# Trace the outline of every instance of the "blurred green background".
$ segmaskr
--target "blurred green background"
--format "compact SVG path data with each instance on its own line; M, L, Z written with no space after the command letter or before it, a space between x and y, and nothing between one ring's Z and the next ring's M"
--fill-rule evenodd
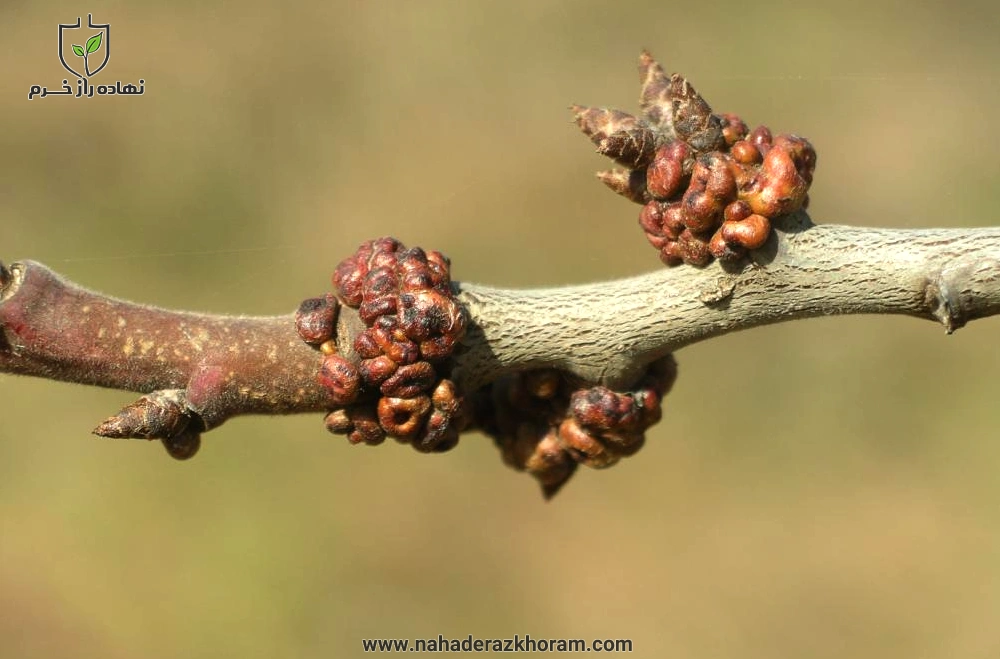
M0 375L0 656L19 657L343 657L360 655L362 637L629 637L640 657L994 657L1000 653L1000 519L997 319L980 320L949 338L935 324L902 318L855 317L798 322L724 337L679 352L681 378L643 452L607 472L583 471L548 505L529 478L505 468L488 439L470 434L453 453L426 457L391 442L378 449L354 447L324 432L320 416L236 419L209 434L196 460L176 464L156 445L96 439L89 429L135 397L124 393ZM460 2L29 3L10 0L1 7L5 61L0 108L0 259L38 259L91 288L164 306L228 313L279 314L327 288L332 266L364 239L387 234L449 254L457 280L523 287L577 283L636 274L659 266L635 223L638 208L606 191L592 176L604 163L571 123L567 106L574 102L635 108L637 50L646 46L670 69L685 72L716 109L811 138L821 155L810 210L815 221L902 227L996 225L1000 196L994 113L1000 104L1000 8L994 3L846 2L842 3ZM65 75L56 58L56 25L88 13L111 26L111 58L96 80L147 81L144 97L26 99L31 84L58 87Z

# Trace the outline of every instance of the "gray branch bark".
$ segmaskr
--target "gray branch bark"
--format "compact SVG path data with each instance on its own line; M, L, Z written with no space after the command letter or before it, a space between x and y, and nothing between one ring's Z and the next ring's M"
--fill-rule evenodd
M805 212L779 219L769 243L752 254L752 263L736 271L727 270L717 263L703 269L687 267L661 269L642 276L575 287L512 291L463 284L461 299L467 304L475 323L467 342L470 350L460 357L460 381L468 387L491 381L504 370L552 366L571 371L586 380L614 387L632 381L647 362L690 344L747 328L802 318L847 314L901 314L939 321L949 334L974 319L1000 313L1000 228L901 230L813 224Z

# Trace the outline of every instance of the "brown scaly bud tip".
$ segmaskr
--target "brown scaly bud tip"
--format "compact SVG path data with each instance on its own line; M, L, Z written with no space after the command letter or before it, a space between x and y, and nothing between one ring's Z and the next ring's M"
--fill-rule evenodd
M674 137L672 100L670 94L670 79L666 74L664 70L648 51L644 50L640 53L639 62L639 69L641 86L640 99L640 107L645 115L660 131L664 140Z
M645 169L626 170L616 169L615 170L599 171L596 176L599 180L616 193L635 203L642 204L648 203L651 198L647 190Z
M109 418L94 429L93 434L103 437L118 438L160 439L176 436L185 431L192 419L191 413L187 407L184 389L154 391L122 409L118 414Z
M597 108L575 105L571 107L576 123L598 148L598 153L612 158L625 167L634 168L643 167L651 160L656 147L656 135L649 125L632 115L616 109Z
M725 144L722 121L718 116L713 114L710 106L686 79L679 74L673 74L670 79L669 93L671 100L673 115L673 127L679 137L687 142L698 152L705 152L721 148Z

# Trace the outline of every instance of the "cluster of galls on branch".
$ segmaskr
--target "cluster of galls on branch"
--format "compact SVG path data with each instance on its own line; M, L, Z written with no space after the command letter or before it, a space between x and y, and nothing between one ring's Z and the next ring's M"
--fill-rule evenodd
M622 393L581 381L570 374L549 368L506 376L473 392L459 392L450 378L453 352L459 348L468 320L452 289L448 261L441 253L406 248L390 237L366 243L338 267L334 277L335 294L304 301L295 320L301 337L324 353L317 378L329 393L328 430L347 435L352 443L380 444L388 435L425 453L454 448L462 431L478 428L493 437L507 465L534 475L548 498L567 482L580 463L595 468L608 467L642 447L646 430L660 419L662 400L676 379L676 364L670 355L649 364L643 375ZM731 262L764 245L770 235L772 218L804 208L817 154L807 140L790 134L774 137L764 125L751 131L737 115L717 115L682 76L667 74L645 51L640 58L642 119L614 109L574 107L577 123L602 152L628 169L600 172L600 179L618 193L643 206L639 222L664 263L704 266L714 258ZM355 309L366 328L354 338L351 354L339 354L333 338L337 313L342 304Z
M676 376L676 366L672 355L652 363L630 392L619 393L602 386L582 386L564 373L550 369L530 371L503 378L480 391L476 400L478 408L476 414L483 431L492 436L509 466L528 472L538 480L547 499L553 496L571 477L580 463L593 468L607 468L639 450L645 442L645 431L660 420L662 399L669 391Z
M774 137L765 125L751 131L737 115L717 114L679 73L668 77L660 65L646 52L641 53L639 65L642 84L640 102L644 119L615 109L572 107L578 124L597 146L597 150L627 168L602 172L597 176L614 191L643 206L639 221L650 243L659 251L661 260L668 265L707 265L714 257L724 261L737 261L748 251L762 247L771 233L771 218L805 208L816 161L816 153L808 140L791 134Z
M467 325L466 313L455 300L451 287L448 260L438 252L408 249L390 237L364 243L354 255L340 263L333 277L336 294L304 301L295 317L300 336L323 352L318 378L328 394L332 410L325 419L330 432L347 435L351 443L381 444L388 435L423 452L442 452L455 446L466 423L462 401L449 377L451 356ZM353 339L353 355L339 355L333 337L337 311L340 303L356 309L366 328Z
M441 452L455 447L462 431L478 428L493 437L507 463L536 477L549 498L572 476L578 464L603 469L641 448L646 430L661 418L661 401L677 374L672 356L653 363L631 391L619 394L605 387L592 387L556 370L532 371L503 378L463 397L450 378L453 356L469 322L452 289L449 260L438 252L408 249L391 237L367 242L338 266L333 278L335 293L303 301L295 317L299 336L323 354L316 378L327 393L331 409L325 419L329 431L346 435L353 444L379 445L389 436L422 452ZM343 306L355 309L365 329L356 335L348 354L338 352L334 338L338 315Z

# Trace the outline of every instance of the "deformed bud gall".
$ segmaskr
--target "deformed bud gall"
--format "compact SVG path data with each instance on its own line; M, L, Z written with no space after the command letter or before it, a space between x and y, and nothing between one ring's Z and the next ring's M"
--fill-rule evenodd
M742 222L752 214L765 218L768 236L773 218L806 207L817 154L805 139L792 135L774 136L765 125L750 131L746 123L735 114L717 114L685 78L677 74L668 76L648 52L643 51L639 60L642 119L616 109L574 107L577 121L583 131L598 143L620 133L622 138L607 142L616 146L599 149L630 169L600 173L599 178L614 191L643 206L639 221L648 240L666 265L688 264L702 267L715 259L735 262L767 241L759 232L766 225L759 220L722 229L723 222ZM732 207L738 201L750 211L740 217L727 217L743 212L743 206ZM641 126L641 139L626 136Z

